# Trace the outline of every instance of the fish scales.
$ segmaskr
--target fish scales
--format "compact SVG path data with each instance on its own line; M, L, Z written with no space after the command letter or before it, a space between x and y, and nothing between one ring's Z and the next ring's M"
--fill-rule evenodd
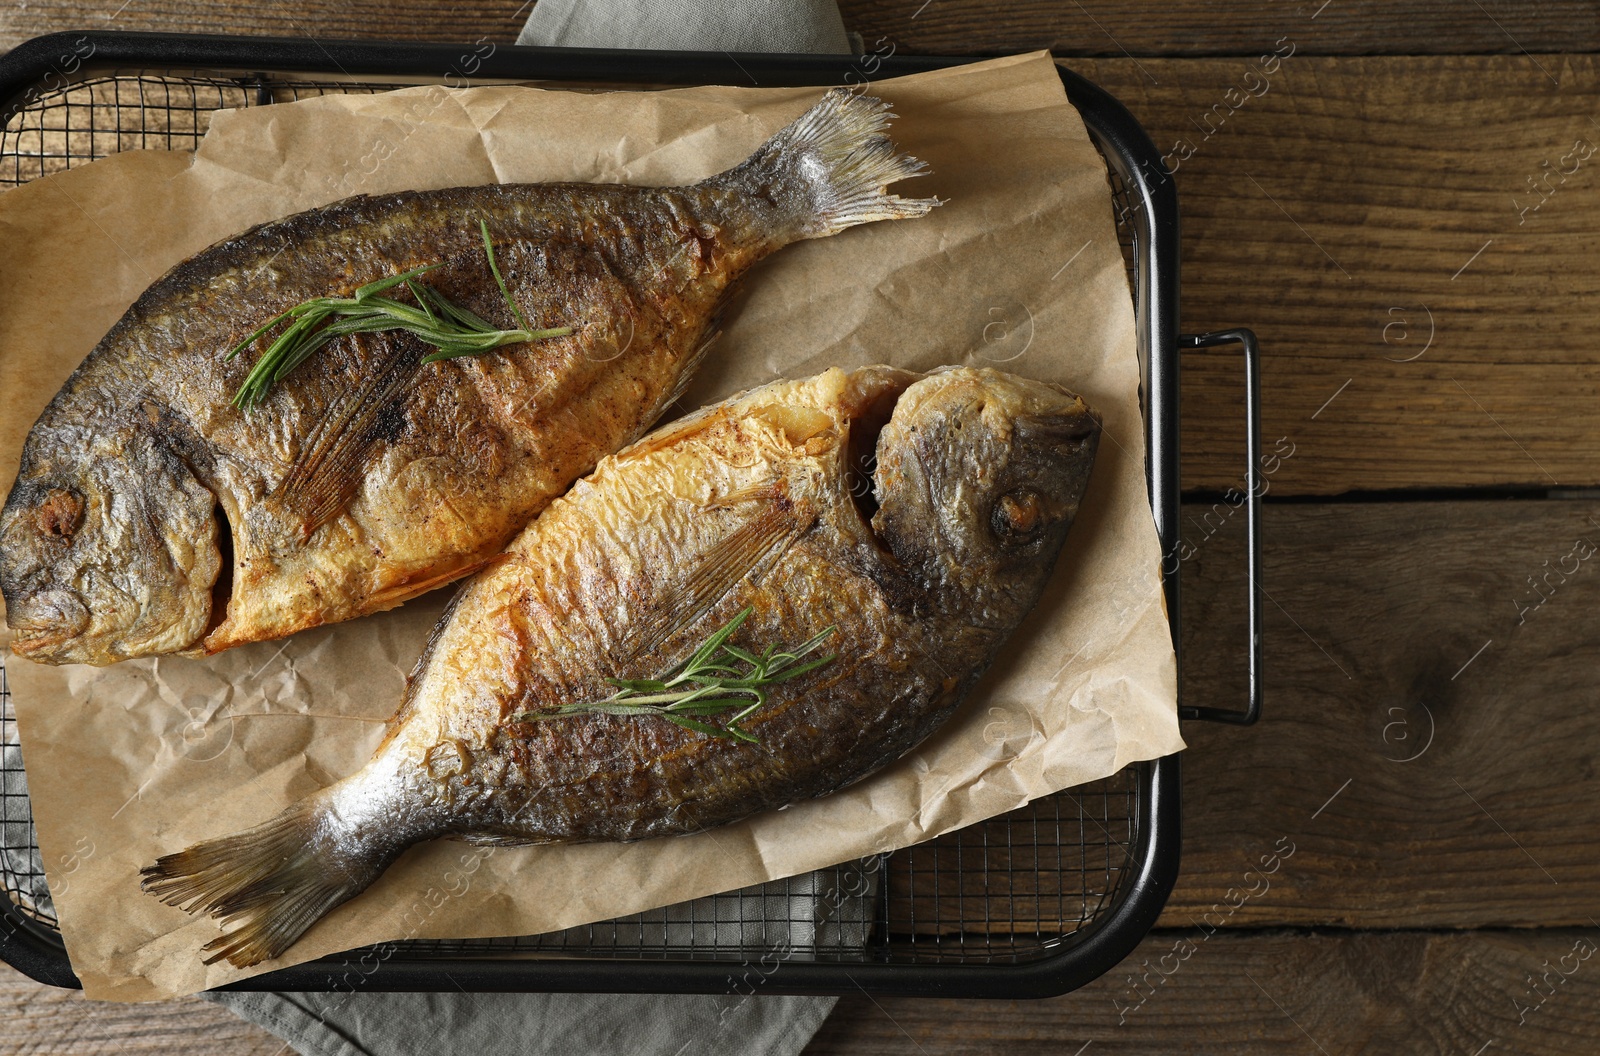
M360 891L410 844L443 836L510 844L639 839L695 832L837 790L900 757L929 735L959 706L1040 594L1085 491L1099 435L1099 422L1080 399L1056 388L987 370L951 369L924 376L880 366L764 386L659 430L601 465L550 507L460 591L435 630L382 744L366 767L250 831L166 856L145 871L145 887L176 906L206 910L238 927L206 947L242 966L277 954L327 909ZM680 727L655 714L558 713L562 708L607 699L615 679L666 678L716 629L733 625L741 650L802 643L831 627L825 665L767 688L767 700L738 723L751 742Z
M921 164L892 152L880 102L834 92L736 168L692 186L504 185L357 197L256 227L182 262L145 292L76 371L34 425L0 523L0 579L17 653L40 661L99 663L176 651L203 654L389 608L474 570L597 460L639 436L683 389L710 340L731 287L754 263L787 244L874 220L918 216L932 205L884 193L886 184L920 172ZM492 276L478 221L485 221L510 296L537 329L571 326L573 333L425 366L429 345L403 330L346 335L315 354L246 411L231 402L258 359L254 348L230 360L226 353L266 320L316 297L345 296L379 278L436 263L419 281L499 328L518 326ZM117 521L117 504L148 510L149 527L131 532Z

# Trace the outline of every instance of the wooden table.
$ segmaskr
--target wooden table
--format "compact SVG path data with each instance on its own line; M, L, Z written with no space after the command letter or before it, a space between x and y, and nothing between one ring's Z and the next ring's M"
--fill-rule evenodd
M1123 2L844 0L847 26L906 51L983 54L1047 47L1122 99L1175 161L1184 216L1182 325L1189 331L1248 324L1263 341L1265 437L1293 448L1273 474L1266 513L1268 718L1248 732L1191 724L1184 766L1184 872L1155 933L1111 975L1062 999L1025 1003L846 998L808 1051L815 1054L898 1053L1578 1053L1600 1049L1600 847L1600 717L1592 673L1600 656L1600 562L1582 556L1600 547L1600 252L1600 58L1600 7L1585 3L1306 1L1147 5ZM1188 702L1232 707L1243 695L1241 526L1205 520L1219 492L1242 483L1238 363L1198 352L1183 361L1185 511L1204 546L1183 568ZM382 34L434 40L512 40L525 12L510 1L304 0L274 5L164 0L36 0L0 11L0 49L47 31L88 27L342 37ZM279 1040L193 998L153 1007L91 1004L9 973L0 980L5 1052L281 1053ZM1242 898L1245 871L1269 848L1294 848L1267 889ZM1260 55L1289 52L1263 86ZM1161 959L1186 939L1187 957Z

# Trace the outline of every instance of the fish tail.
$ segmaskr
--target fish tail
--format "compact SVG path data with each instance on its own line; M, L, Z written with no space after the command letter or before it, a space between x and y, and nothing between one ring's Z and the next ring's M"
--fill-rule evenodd
M167 855L142 870L141 889L184 911L209 913L230 929L204 947L206 965L225 958L236 967L248 967L281 954L322 916L368 887L411 841L395 840L381 825L349 826L334 809L334 789L328 789L300 801L265 823L242 832L202 842L177 853Z
M793 240L828 236L858 224L922 216L941 202L937 199L907 199L886 192L887 185L927 172L925 163L897 151L884 132L892 113L882 100L835 87L801 117L771 138L746 161L711 181L779 203L788 210L786 234Z

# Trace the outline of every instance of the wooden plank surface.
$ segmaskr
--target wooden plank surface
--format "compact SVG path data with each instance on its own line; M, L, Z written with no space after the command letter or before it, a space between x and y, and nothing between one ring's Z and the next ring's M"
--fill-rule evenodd
M807 1056L886 1054L1071 1053L1092 1042L1091 1053L1271 1053L1314 1052L1473 1053L1492 1040L1491 1053L1588 1053L1599 1021L1600 961L1583 953L1600 945L1600 928L1460 933L1353 933L1157 931L1117 971L1065 997L1034 1002L934 1001L882 997L845 999L807 1050ZM148 1006L85 1002L80 995L38 986L17 973L0 968L0 1005L7 1028L0 1045L7 1053L201 1053L232 1056L280 1056L288 1050L278 1039L196 998Z
M1070 64L1123 99L1175 167L1183 219L1182 322L1190 331L1248 325L1261 336L1264 360L1263 411L1267 436L1290 436L1299 452L1271 482L1277 494L1333 494L1356 489L1500 485L1593 484L1600 481L1600 353L1590 322L1600 314L1600 273L1593 250L1600 235L1600 157L1586 158L1600 148L1600 62L1593 55L1321 59L1292 53L1268 77L1259 64L1239 59L1080 60ZM1232 357L1199 352L1183 357L1184 486L1221 488L1240 481L1242 371Z
M862 34L868 46L883 36L909 49L927 53L988 54L1048 48L1061 55L1257 55L1261 44L1294 27L1309 53L1413 55L1422 54L1592 50L1600 40L1600 10L1585 1L1514 3L1503 0L1411 0L1405 3L1353 0L1255 0L1132 4L1115 0L1014 0L1002 6L932 0L841 0L840 7L848 27Z
M284 3L260 4L229 0L88 0L33 0L27 3L12 3L0 8L0 50L8 49L37 35L68 30L118 30L172 33L213 33L304 38L324 40L371 38L437 42L514 41L533 5L519 0L452 0L448 3L420 2L387 3L380 0L294 0Z
M1600 499L1573 500L1312 504L1267 504L1265 524L1266 719L1247 731L1192 722L1185 727L1183 868L1163 924L1301 924L1394 927L1587 924L1600 911L1600 776L1595 765L1600 723L1593 675L1600 657ZM1236 707L1244 695L1242 514L1223 523L1222 512L1189 504L1183 522L1198 551L1183 564L1185 700L1194 703ZM1278 874L1264 879L1257 861L1283 840L1295 849Z
M1300 25L1307 52L1351 54L1515 53L1600 48L1600 11L1583 0L1531 3L1485 0L1481 5L1455 0L1414 0L1405 4L1373 0L1208 2L1138 5L1116 0L1014 0L1000 7L939 0L844 0L840 8L847 27L861 33L869 46L882 37L922 53L989 54L1048 48L1065 55L1249 55L1289 23ZM222 32L327 39L374 38L439 41L513 41L534 4L529 0L464 0L454 3L379 3L374 0L304 0L268 5L219 0L191 3L168 0L33 0L0 10L0 50L34 36L63 29L122 28L167 32Z
M78 992L42 986L6 965L0 967L0 1051L12 1056L116 1053L120 1056L281 1056L292 1051L278 1038L222 1008L195 997L154 1004L135 1005L88 1001Z
M996 1053L1050 1056L1148 1056L1179 1052L1193 1056L1341 1056L1358 1053L1380 1056L1474 1056L1592 1054L1600 1019L1600 928L1524 932L1410 933L1154 932L1117 971L1063 998L1024 1002L845 997L807 1049L805 1056L989 1056Z

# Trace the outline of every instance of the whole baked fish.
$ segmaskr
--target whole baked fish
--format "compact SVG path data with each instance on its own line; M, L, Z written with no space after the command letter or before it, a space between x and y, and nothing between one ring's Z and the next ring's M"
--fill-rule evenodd
M205 654L392 607L478 568L574 479L642 433L683 390L712 335L731 284L754 263L784 245L876 220L919 216L936 203L887 195L885 186L923 171L881 135L888 116L883 103L837 89L739 166L693 186L657 188L577 184L483 186L354 198L255 228L184 261L146 291L78 368L30 431L0 522L0 580L16 652L38 662L99 664L178 651ZM269 389L260 405L245 411L232 404L262 351L227 354L280 312L432 264L414 297L446 302L498 327L519 329L513 305L535 326L574 328L570 335L444 362L422 362L435 348L404 330L341 336Z
M662 429L608 460L554 504L463 589L439 623L383 743L366 767L256 828L166 856L144 871L144 888L174 905L208 912L237 927L205 948L241 967L278 955L327 911L365 889L412 843L447 836L497 843L626 840L693 832L841 788L904 754L952 714L1040 594L1074 517L1092 467L1100 424L1080 399L1052 386L987 370L951 369L926 376L877 367L767 385ZM686 672L712 679L692 698Z

